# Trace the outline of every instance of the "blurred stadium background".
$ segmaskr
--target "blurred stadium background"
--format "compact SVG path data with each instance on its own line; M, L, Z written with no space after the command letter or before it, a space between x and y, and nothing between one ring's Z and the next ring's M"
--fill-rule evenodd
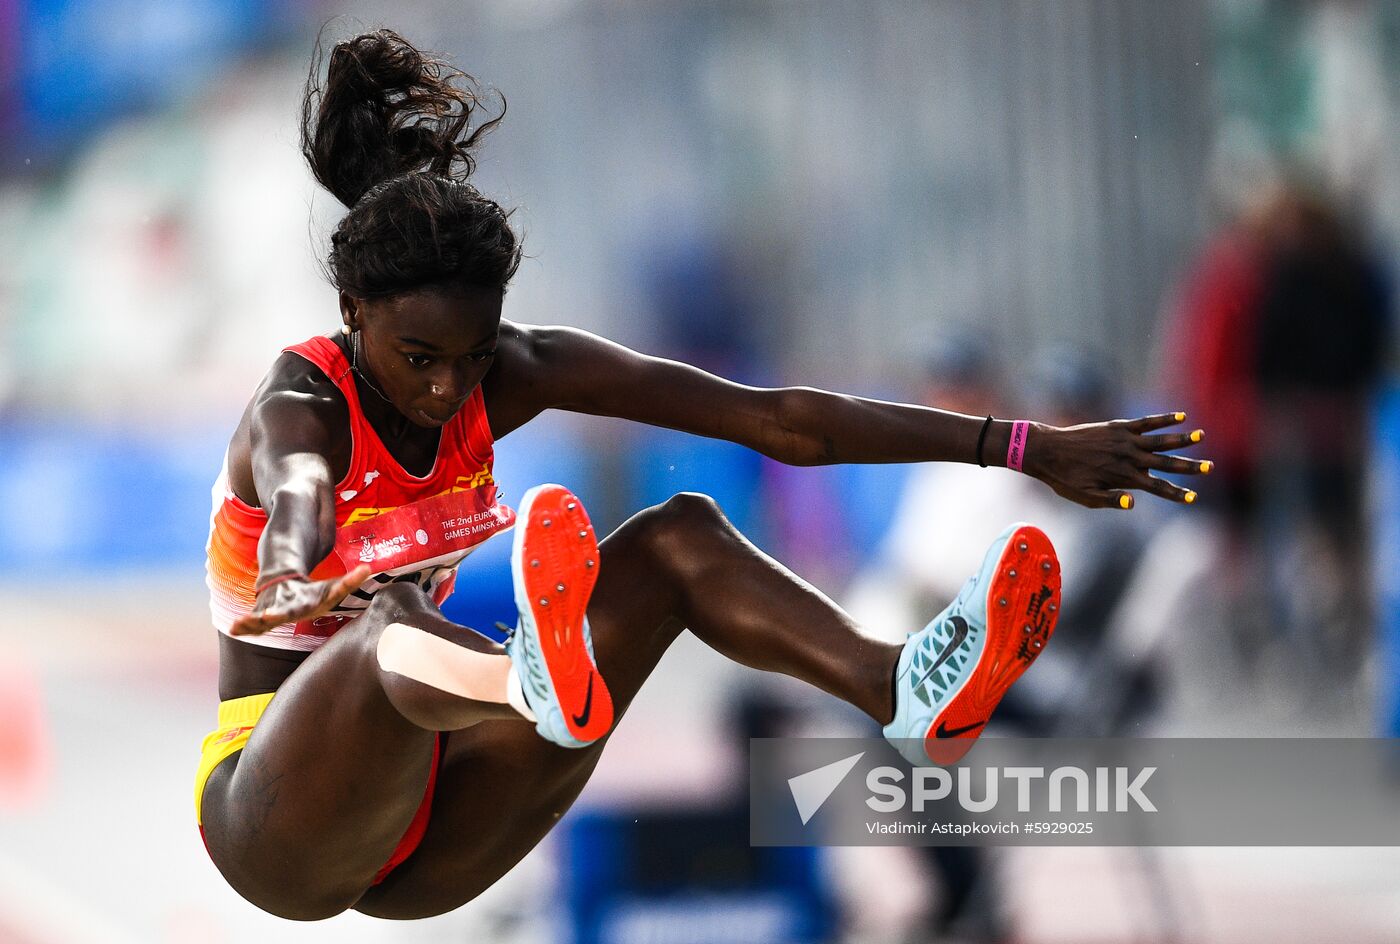
M1400 855L1394 850L813 850L779 858L748 848L743 803L745 737L763 733L870 733L860 720L797 686L733 668L685 637L629 715L582 802L543 846L482 899L447 917L399 926L351 916L302 927L260 914L225 886L201 850L189 803L199 739L214 719L216 663L201 583L209 488L245 400L281 346L337 327L333 296L315 265L340 206L313 186L296 149L296 107L314 39L388 24L505 92L510 114L486 145L476 183L516 210L529 254L507 302L508 318L573 324L759 384L797 383L1057 421L1187 407L1219 466L1190 510L1144 499L1131 516L1076 511L1008 472L894 467L786 469L734 448L612 422L552 415L499 443L497 472L509 499L540 480L570 483L605 527L682 488L711 492L749 535L889 636L942 607L990 536L1016 517L1040 522L1065 550L1067 612L1055 646L1016 690L1002 733L1400 736L1400 409L1390 334L1400 212L1400 5L1376 0L985 0L505 0L336 3L319 0L0 0L0 587L0 942L446 941L539 942L1392 942L1400 939ZM452 612L471 626L512 619L504 543L474 556Z

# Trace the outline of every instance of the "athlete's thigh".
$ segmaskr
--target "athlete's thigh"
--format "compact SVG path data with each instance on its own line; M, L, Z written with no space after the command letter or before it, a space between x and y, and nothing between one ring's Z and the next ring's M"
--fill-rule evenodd
M345 627L304 662L281 687L256 726L245 749L216 768L205 789L201 809L206 842L217 866L234 888L261 908L289 917L323 917L346 909L358 898L393 851L422 801L430 768L435 734L408 723L391 705L378 682L363 617Z
M424 839L414 854L356 904L356 910L385 917L410 918L444 913L460 906L497 881L543 838L577 798L599 760L608 738L581 749L565 749L543 740L525 721L489 721L449 734L436 786L431 817ZM632 519L600 545L600 575L588 610L596 660L613 698L617 719L621 717L681 627L670 618L675 602L647 547L646 522Z

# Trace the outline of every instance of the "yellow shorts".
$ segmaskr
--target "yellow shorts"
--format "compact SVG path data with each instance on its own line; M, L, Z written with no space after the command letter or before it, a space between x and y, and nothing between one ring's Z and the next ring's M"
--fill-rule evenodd
M228 700L220 703L218 713L218 727L203 738L200 760L196 775L194 796L197 823L202 826L201 805L203 791L210 775L221 762L244 748L256 724L276 693L266 693Z
M202 795L209 776L221 762L244 748L256 724L272 700L275 693L267 693L233 699L219 703L218 727L203 739L201 756L195 780L195 805L197 822L203 835L201 807ZM432 762L424 796L412 821L388 860L374 876L373 883L379 884L414 852L424 836L430 818L438 770L443 756L444 734L438 733L435 738Z

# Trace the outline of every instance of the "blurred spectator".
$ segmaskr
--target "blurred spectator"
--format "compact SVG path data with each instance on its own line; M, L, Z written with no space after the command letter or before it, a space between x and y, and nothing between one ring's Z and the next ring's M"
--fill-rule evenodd
M1188 403L1197 424L1206 428L1218 472L1205 491L1225 519L1231 548L1230 569L1224 587L1243 653L1252 658L1258 642L1281 632L1309 656L1358 656L1367 619L1366 534L1362 504L1371 401L1387 351L1386 292L1362 239L1336 208L1314 190L1292 183L1270 185L1206 245L1178 292L1165 360L1167 385Z
M1209 430L1209 449L1217 464L1210 490L1216 508L1233 521L1244 522L1253 513L1259 397L1255 367L1257 352L1255 343L1267 260L1267 208L1256 200L1207 242L1179 287L1168 318L1163 387L1189 410L1194 423Z
M1260 538L1272 549L1267 590L1272 609L1295 642L1307 642L1315 655L1337 654L1353 665L1367 637L1369 586L1367 570L1369 535L1362 513L1372 402L1386 354L1386 301L1379 274L1358 237L1336 211L1314 193L1285 189L1275 200L1270 217L1270 254L1260 303L1257 366L1261 397Z

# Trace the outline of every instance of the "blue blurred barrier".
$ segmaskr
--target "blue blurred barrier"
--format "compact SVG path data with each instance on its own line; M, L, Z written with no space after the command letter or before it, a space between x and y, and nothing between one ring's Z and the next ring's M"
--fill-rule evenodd
M561 843L560 880L567 938L576 944L808 944L831 939L834 931L834 906L821 875L820 848L750 847L748 807L742 806L711 811L647 810L588 810L569 815L556 831Z
M210 490L220 468L227 434L160 434L35 423L0 426L0 506L5 507L4 541L0 541L0 566L11 576L51 577L63 572L109 572L155 566L189 568L193 580L202 563L211 507Z
M200 430L151 431L20 421L0 425L0 499L6 512L0 551L0 566L16 577L51 575L57 570L119 571L147 567L202 568L211 510L211 489L220 469L230 430L222 425ZM590 455L570 440L542 428L538 434L522 431L497 445L496 473L505 500L513 505L531 484L558 480L576 491L588 504L598 491ZM473 572L508 560L509 538L487 543Z
M634 450L632 491L638 508L662 502L678 492L687 491L701 492L714 498L735 525L757 543L764 543L766 524L761 508L760 474L763 460L760 455L742 446L673 431L646 428L641 431Z
M229 430L163 433L16 423L0 427L0 501L7 510L0 550L0 566L11 577L50 577L63 572L98 574L122 573L154 568L188 571L192 587L200 584L211 509L211 489L221 466ZM600 502L597 472L589 452L544 423L497 443L495 472L505 501L514 506L529 486L558 481L573 489L589 506ZM513 624L516 616L509 574L510 535L489 541L463 563L454 595L442 609L452 619L500 640L495 622Z
M905 464L834 465L827 470L834 480L836 493L846 497L845 532L854 561L868 560L873 557L891 526L908 477L914 466Z
M1400 388L1391 387L1380 395L1375 413L1373 475L1374 489L1373 502L1375 543L1374 566L1377 624L1376 629L1380 654L1378 735L1400 738Z

